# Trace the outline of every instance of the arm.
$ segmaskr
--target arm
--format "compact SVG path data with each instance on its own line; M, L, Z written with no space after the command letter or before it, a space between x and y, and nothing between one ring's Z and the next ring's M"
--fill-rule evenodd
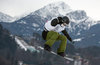
M72 40L70 36L69 35L66 30L63 30L62 32L68 39L68 40L72 42Z
M51 21L51 25L54 26L56 26L58 24L62 24L62 17L58 17L56 18Z
M56 18L52 20L51 23L52 26L56 26L58 24L58 20Z

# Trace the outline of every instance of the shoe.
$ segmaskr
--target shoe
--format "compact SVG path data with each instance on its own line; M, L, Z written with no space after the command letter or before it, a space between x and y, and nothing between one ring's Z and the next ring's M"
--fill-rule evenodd
M44 50L48 50L47 51L51 52L51 47L49 45L45 44L44 46Z
M57 54L63 57L65 56L65 53L64 52L61 52L57 53Z

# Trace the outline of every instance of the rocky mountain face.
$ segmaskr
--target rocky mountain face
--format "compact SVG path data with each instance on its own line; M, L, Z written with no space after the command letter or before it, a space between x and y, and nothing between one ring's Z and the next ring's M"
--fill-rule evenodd
M86 47L95 45L99 46L98 45L100 46L100 41L97 39L93 39L96 38L100 37L98 33L100 32L98 29L99 29L100 22L99 21L95 21L89 17L87 16L86 12L82 10L78 10L74 11L70 9L70 7L63 2L59 2L57 3L53 3L46 6L36 11L31 13L28 15L24 17L19 19L12 23L1 23L4 27L10 30L12 34L14 34L22 36L32 36L30 37L34 36L34 37L36 36L41 39L41 34L43 30L44 23L49 20L53 18L58 16L62 16L67 15L69 18L71 22L70 23L68 27L66 27L68 32L69 32L70 35L73 39L74 40L80 39L77 42L76 46L79 47Z

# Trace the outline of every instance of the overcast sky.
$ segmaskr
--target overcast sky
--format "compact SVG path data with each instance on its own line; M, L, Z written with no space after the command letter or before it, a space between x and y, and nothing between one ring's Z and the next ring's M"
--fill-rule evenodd
M14 16L18 16L28 12L31 12L36 10L50 3L54 2L63 1L71 7L71 9L76 10L85 10L87 14L87 15L96 20L100 20L100 0L0 0L0 12L2 12L14 17Z

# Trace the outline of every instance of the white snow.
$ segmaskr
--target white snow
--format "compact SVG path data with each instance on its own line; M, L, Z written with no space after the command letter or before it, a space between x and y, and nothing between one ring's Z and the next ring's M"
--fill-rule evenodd
M41 49L44 50L44 48L40 46L37 47Z
M18 61L18 65L23 65L23 62L22 61Z
M76 20L70 17L69 16L70 21L77 23L79 22L76 22Z
M8 15L1 12L0 13L0 22L6 22L11 23L14 18Z
M26 17L28 17L26 16L30 14L30 12L23 12L25 13L18 16L15 16L13 20L12 19L13 22L23 18Z
M68 5L63 2L60 1L60 2L55 3L55 6L59 6L58 11L61 15L65 15L70 12L72 11Z
M39 25L35 23L31 24L35 27L39 27Z
M37 53L41 52L34 47L32 46L27 46L27 49L31 51L32 52L39 52Z
M27 48L21 43L23 42L20 42L15 36L15 40L20 47L26 51L27 51Z
M37 31L40 31L42 29L38 28Z
M99 22L98 21L94 21L93 19L89 17L86 21L85 25L89 26L87 27L89 28L94 25L98 24Z
M63 2L59 1L61 2L52 3L48 5L47 5L35 12L31 13L31 15L35 15L33 14L38 15L40 16L44 18L48 17L49 14L51 17L55 17L63 15L65 15L71 11L72 11L68 5ZM41 14L42 15L40 15L40 14Z
M22 24L27 24L26 21L21 20L20 22L16 22Z
M80 35L80 32L79 32L75 35Z
M72 40L74 41L81 41L83 39L81 38L77 38L77 39Z
M16 36L15 35L15 40L20 47L26 51L29 50L31 52L39 52L39 50L38 50L33 46L28 45L24 40L18 38L21 38Z

